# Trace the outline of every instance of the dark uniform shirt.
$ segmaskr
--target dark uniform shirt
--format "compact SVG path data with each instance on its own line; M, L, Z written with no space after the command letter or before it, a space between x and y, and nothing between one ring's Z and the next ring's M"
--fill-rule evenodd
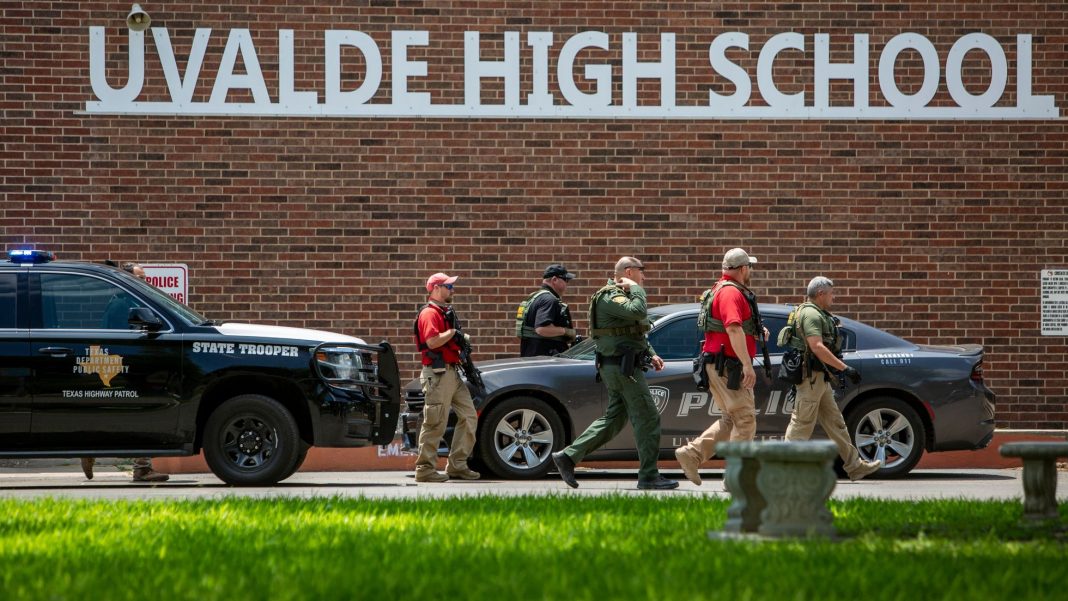
M573 328L570 312L566 309L554 290L549 285L543 285L541 289L548 290L549 294L540 294L528 305L524 320L525 325L534 328L546 326L555 326L567 328ZM533 356L552 356L569 348L569 343L564 336L550 338L534 337L521 337L521 344L520 355L524 357Z

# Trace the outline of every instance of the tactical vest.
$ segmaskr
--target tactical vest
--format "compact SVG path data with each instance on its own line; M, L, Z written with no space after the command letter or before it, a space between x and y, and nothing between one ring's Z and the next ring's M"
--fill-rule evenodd
M562 337L546 337L537 333L535 328L526 324L527 312L528 309L535 299L543 294L552 294L552 292L544 288L541 288L531 294L518 306L515 319L515 329L516 337L521 338L529 338L553 340L560 339L566 339L566 336ZM562 308L562 315L565 315L570 322L570 315L568 305L560 301ZM570 323L565 327L571 327Z
M807 341L800 328L802 312L807 309L815 310L819 315L821 323L821 335L823 344L834 354L840 354L842 339L835 324L832 315L813 303L806 301L793 310L788 317L787 326L780 332L778 340L780 347L790 346L805 353L809 352Z
M621 286L612 281L592 295L589 302L588 317L591 337L595 339L604 336L644 336L652 327L646 322L632 325L609 328L597 328L596 306L603 298L613 294L625 294Z
M426 342L420 338L419 325L419 316L425 309L430 308L440 312L440 309L435 305L431 303L425 303L419 310L413 323L413 333L416 345L421 354L428 354L433 355L437 353L440 357L441 351L439 350L430 349ZM451 339L445 343L448 344L452 343Z
M751 309L751 316L741 324L744 334L756 337L760 335L760 329L757 318L759 312L756 306L756 297L748 288L741 284L732 280L722 280L713 287L707 290L700 296L701 309L698 319L698 328L704 332L711 332L726 333L726 329L721 320L712 317L711 312L715 295L725 286L731 286L741 291Z

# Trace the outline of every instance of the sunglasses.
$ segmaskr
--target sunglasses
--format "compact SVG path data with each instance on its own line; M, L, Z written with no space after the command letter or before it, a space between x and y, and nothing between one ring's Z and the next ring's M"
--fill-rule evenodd
M454 284L440 284L437 286L442 287L443 287L449 290L453 290L454 286Z

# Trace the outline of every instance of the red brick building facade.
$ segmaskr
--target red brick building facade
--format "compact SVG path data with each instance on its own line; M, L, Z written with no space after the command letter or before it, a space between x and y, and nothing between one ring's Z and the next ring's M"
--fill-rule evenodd
M270 103L282 106L281 30L292 30L292 90L311 92L324 104L329 77L327 31L351 30L367 35L380 51L382 79L366 105L394 106L394 32L425 31L427 43L408 45L406 60L426 62L425 76L408 69L407 93L430 92L434 105L465 105L465 32L478 31L482 61L504 61L509 32L518 32L518 100L524 106L542 76L555 105L565 105L558 66L565 42L585 30L604 33L608 49L586 47L576 55L570 79L583 95L598 91L587 65L611 68L610 106L620 107L626 96L625 33L636 34L637 61L659 62L664 32L674 34L675 107L660 107L666 93L660 79L637 78L633 102L652 114L575 117L426 116L414 109L398 115L257 116L238 106L224 116L179 109L158 115L93 112L90 27L103 27L106 84L120 91L131 73L124 2L6 2L0 5L0 243L50 248L66 259L188 263L191 305L211 317L339 330L375 341L386 338L405 351L405 376L415 372L411 325L428 274L438 271L461 275L455 301L483 358L514 354L513 310L550 262L562 262L580 275L568 292L577 316L620 254L634 254L646 262L651 303L690 301L716 277L724 249L741 245L761 259L754 285L765 302L797 302L812 275L825 274L837 282L839 312L921 343L981 343L987 348L986 381L999 394L999 426L1068 428L1068 338L1040 335L1040 270L1068 266L1068 123L1062 118L971 118L948 87L952 49L963 36L981 31L1003 48L1005 60L972 48L955 69L972 99L1005 85L995 107L1018 107L1024 48L1030 53L1031 97L1050 97L1059 115L1068 107L1068 17L1059 3L586 2L418 1L324 2L148 2L142 3L155 29L166 28L179 76L188 76L197 28L211 28L198 79L178 82L194 103L208 103L233 30L248 30ZM786 48L772 61L770 75L781 94L805 93L804 106L817 102L815 34L828 34L831 63L854 61L855 33L868 35L867 107L890 107L878 69L882 51L896 35L921 34L937 52L939 78L928 106L946 108L943 118L689 117L677 107L711 106L710 93L736 95L738 84L711 66L710 44L725 32L745 33L749 48L731 47L725 54L752 82L747 108L768 107L757 78L762 48L784 31L802 34L803 49ZM144 79L137 102L168 102L173 97L154 32L144 33ZM899 94L923 97L925 68L919 50L903 50L892 71ZM369 59L350 44L339 50L340 91L358 90L368 80ZM508 77L486 77L476 102L498 107L507 101ZM849 80L830 80L829 106L854 107L859 88ZM553 32L546 63L539 62L530 32ZM251 85L222 92L226 103L258 102ZM248 70L247 45L232 70L239 77Z

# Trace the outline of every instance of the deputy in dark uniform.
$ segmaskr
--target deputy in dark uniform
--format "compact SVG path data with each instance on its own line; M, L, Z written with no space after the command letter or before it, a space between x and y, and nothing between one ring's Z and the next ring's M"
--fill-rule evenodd
M576 338L576 333L568 306L561 300L568 284L577 275L569 272L562 264L551 264L544 270L541 288L530 295L520 307L521 315L517 316L520 341L520 356L552 356L569 348Z
M678 482L662 477L657 468L660 437L660 419L641 368L644 362L660 372L665 364L649 344L646 335L650 328L647 310L646 294L641 285L645 277L643 264L634 257L623 257L616 263L614 279L591 297L589 312L590 332L596 343L598 372L608 391L608 404L605 415L597 420L568 447L552 456L561 477L572 488L578 488L573 469L585 456L606 444L620 432L629 418L633 427L640 464L638 488L660 490L678 488Z

